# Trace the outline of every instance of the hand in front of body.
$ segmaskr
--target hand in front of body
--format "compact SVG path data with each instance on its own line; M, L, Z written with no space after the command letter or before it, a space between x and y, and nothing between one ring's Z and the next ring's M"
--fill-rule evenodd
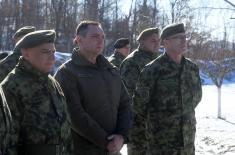
M106 138L110 141L109 142L107 146L107 150L108 148L109 153L114 154L118 153L121 149L123 145L124 141L124 139L122 135L120 135L114 134L109 136Z

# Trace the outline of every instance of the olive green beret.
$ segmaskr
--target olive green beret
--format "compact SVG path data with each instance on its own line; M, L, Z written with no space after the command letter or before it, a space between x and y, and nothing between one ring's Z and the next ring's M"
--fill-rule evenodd
M117 40L114 44L114 48L117 49L122 48L129 44L129 39L127 38L121 38Z
M35 47L44 43L54 43L56 36L56 34L54 30L39 30L37 31L36 31L29 33L22 38L22 39L17 42L16 47L17 48L21 49L22 48L31 48Z
M168 25L164 28L163 29L160 36L162 40L167 38L171 36L179 33L183 33L185 32L184 25L183 23L179 23L179 24L177 23L172 24Z
M151 35L154 33L159 34L159 28L155 27L157 28L148 28L142 31L137 38L137 41L142 40Z
M23 27L17 30L13 36L13 38L15 38L23 36L27 34L36 30L37 29L33 26L26 26L24 27Z

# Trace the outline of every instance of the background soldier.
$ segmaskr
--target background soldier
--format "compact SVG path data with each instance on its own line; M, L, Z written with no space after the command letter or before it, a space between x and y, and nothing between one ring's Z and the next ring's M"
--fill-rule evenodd
M122 79L125 85L128 90L130 96L134 95L133 94L138 77L143 67L148 63L158 56L158 52L160 45L159 29L157 28L150 28L143 30L140 34L137 39L139 41L139 45L137 49L135 51L128 55L126 59L125 58L122 64L121 63L120 71ZM128 155L135 155L139 153L135 151L135 146L133 146L132 141L131 142L132 137L130 137L130 141L128 144ZM131 127L134 128L134 127L135 126Z
M1 61L0 62L0 82L3 81L3 80L7 75L15 66L18 62L19 59L21 55L20 49L16 48L14 48L13 53L7 56L6 58ZM23 27L16 31L16 32L13 36L13 38L15 42L15 44L24 36L29 33L35 31L36 28L32 26L26 26L24 27Z
M80 47L74 49L71 60L70 60L60 67L55 76L59 82L65 94L72 123L72 130L75 152L76 155L97 155L118 154L123 145L123 143L127 141L127 137L130 125L130 101L127 91L122 83L118 70L113 65L112 66L102 54L104 47L104 33L99 23L92 21L82 21L78 26L76 30L76 35L74 42Z
M5 155L6 150L8 146L10 134L11 125L12 121L11 114L6 101L5 97L1 88L0 86L0 155Z
M159 33L159 29L157 28L150 28L143 30L138 37L137 40L139 44L138 48L126 57L121 65L120 70L121 76L124 83L129 93L132 97L136 82L141 71L144 66L158 56L158 52L160 45Z
M119 68L121 63L122 63L122 61L126 58L130 51L130 43L128 38L121 38L117 40L114 44L114 49L115 47L114 53L115 54L113 54L108 58L109 62L110 62L114 65Z
M132 133L133 141L134 145L137 146L139 154L144 155L147 149L147 154L154 155L195 155L195 150L194 145L196 126L195 112L194 110L200 101L202 95L202 91L198 67L182 55L187 51L187 46L184 25L182 24L173 24L164 28L161 34L161 38L166 52L150 63L144 68L140 75L133 98L133 104L134 118L133 122L135 127Z
M51 76L49 74L54 64L55 60L54 54L55 50L54 42L55 38L55 30L42 30L29 33L16 44L16 48L20 49L23 57L20 58L17 65L7 76L1 84L12 113L14 133L12 139L15 140L15 145L11 146L9 154L30 155L57 155L66 154L65 144L69 143L67 142L69 134L69 128L66 111L65 110L65 99L61 89L55 79Z

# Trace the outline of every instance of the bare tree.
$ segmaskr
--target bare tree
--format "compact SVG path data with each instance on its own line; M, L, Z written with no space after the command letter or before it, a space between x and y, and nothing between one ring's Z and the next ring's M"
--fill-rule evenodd
M187 12L189 8L189 4L187 4L191 1L189 0L170 0L171 10L171 23L178 22L182 20L183 19L187 18L187 13L185 12Z
M203 75L205 75L210 78L215 85L216 85L218 92L218 111L217 116L218 118L222 118L221 109L221 88L223 84L224 79L233 71L235 70L235 61L234 56L235 58L235 52L231 51L231 49L229 49L227 40L223 40L215 41L209 40L209 38L200 38L200 37L195 40L195 44L190 46L193 48L194 53L198 53L193 58L197 60L196 63L198 64ZM196 34L193 35L196 36Z

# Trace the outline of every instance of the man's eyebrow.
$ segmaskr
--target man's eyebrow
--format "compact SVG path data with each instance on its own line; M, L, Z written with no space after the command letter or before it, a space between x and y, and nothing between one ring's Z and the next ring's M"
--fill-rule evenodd
M51 51L55 51L55 49L47 49L44 48L40 49L40 51L45 52Z

